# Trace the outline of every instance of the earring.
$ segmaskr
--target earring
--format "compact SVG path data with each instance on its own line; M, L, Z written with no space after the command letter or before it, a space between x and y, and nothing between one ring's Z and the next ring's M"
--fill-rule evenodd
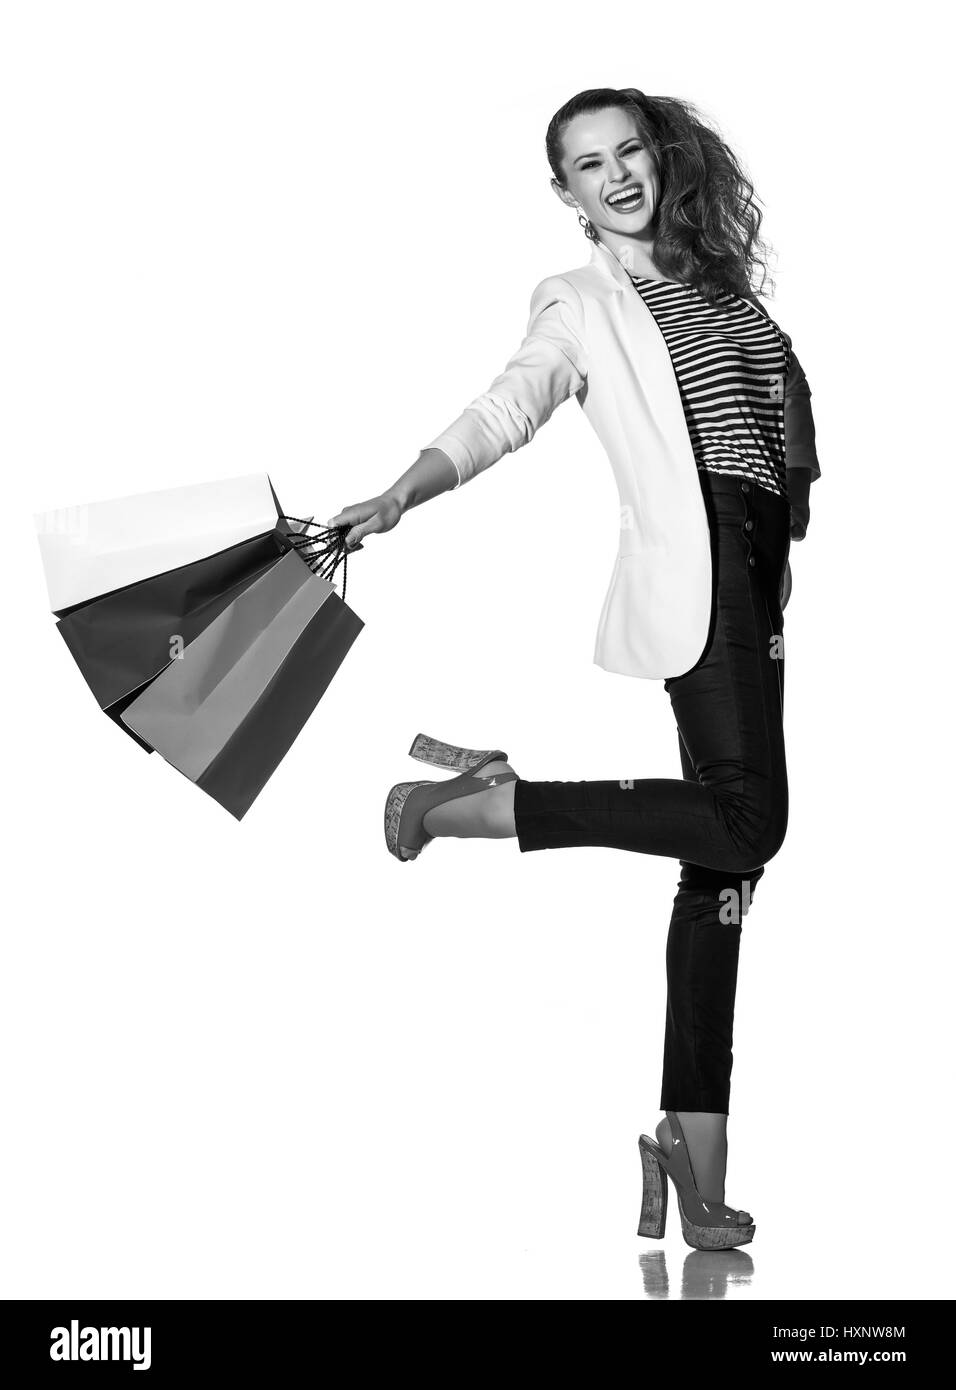
M578 221L583 228L587 237L592 240L597 240L595 231L590 221L579 207Z

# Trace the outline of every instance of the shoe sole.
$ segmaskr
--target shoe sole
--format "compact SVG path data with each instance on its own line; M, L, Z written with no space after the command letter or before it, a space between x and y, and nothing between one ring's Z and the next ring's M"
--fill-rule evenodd
M638 1234L651 1239L663 1239L666 1227L668 1184L669 1178L654 1154L643 1142L638 1141L642 1167L642 1206ZM689 1220L684 1213L679 1188L674 1184L684 1241L693 1248L703 1250L731 1249L749 1243L754 1239L756 1223L733 1228L699 1226Z
M755 1223L737 1228L714 1228L697 1226L685 1216L682 1205L679 1192L677 1192L677 1200L684 1240L692 1248L703 1250L729 1249L750 1243L753 1239L755 1232Z
M384 817L384 830L386 843L390 853L402 863L411 862L411 860L402 855L398 841L399 829L403 810L409 795L420 786L432 785L427 779L394 785L387 796Z

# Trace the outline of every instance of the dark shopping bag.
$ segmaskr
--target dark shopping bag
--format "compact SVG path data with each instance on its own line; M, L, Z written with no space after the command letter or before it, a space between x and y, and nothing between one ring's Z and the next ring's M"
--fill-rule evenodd
M279 517L275 530L219 553L74 607L62 617L57 627L102 709L116 717L133 695L163 670L185 644L194 639L240 592L279 560L289 549L301 547L305 555L313 559L319 540L292 531L289 518Z
M298 553L292 550L238 595L124 711L121 719L145 742L237 818L241 820L290 747L330 683L363 625L326 579L314 573Z
M75 607L59 620L58 629L102 709L116 716L133 696L175 659L178 650L192 641L247 587L277 562L289 547L277 529L213 555Z
M135 693L151 679L243 589L285 552L296 526L283 517L268 474L252 476L140 495L42 515L37 518L51 601L73 600L67 607L54 608L64 640L102 708L115 719ZM191 557L187 563L151 574L148 567L182 555ZM222 549L216 543L225 536L243 535L251 530L259 532ZM132 582L106 592L98 592L104 583L133 576Z

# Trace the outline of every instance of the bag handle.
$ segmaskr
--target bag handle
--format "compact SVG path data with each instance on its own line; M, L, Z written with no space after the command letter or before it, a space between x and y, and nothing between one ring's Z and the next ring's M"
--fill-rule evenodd
M298 551L311 570L331 583L337 568L342 564L342 598L344 602L347 582L347 562L349 549L345 544L345 538L351 527L348 523L330 528L313 521L282 514L279 519L317 530L320 534L313 536L291 533L284 537L292 547ZM363 548L361 543L350 549L359 550Z

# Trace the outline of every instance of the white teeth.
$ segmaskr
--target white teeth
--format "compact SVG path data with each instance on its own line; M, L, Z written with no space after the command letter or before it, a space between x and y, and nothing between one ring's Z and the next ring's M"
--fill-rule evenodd
M613 204L618 202L629 201L639 196L642 191L642 186L635 186L625 190L621 190L609 196L608 202Z

